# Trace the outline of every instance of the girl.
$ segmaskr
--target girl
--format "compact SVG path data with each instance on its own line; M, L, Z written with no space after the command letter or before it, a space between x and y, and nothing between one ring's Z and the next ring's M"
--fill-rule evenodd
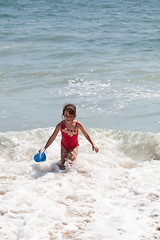
M55 139L59 131L61 131L62 136L61 143L61 160L59 164L58 165L60 169L64 169L65 167L64 165L66 160L68 159L72 161L76 160L76 159L78 152L78 145L79 147L78 138L78 134L79 128L86 138L91 144L93 149L96 153L100 150L99 149L94 143L90 136L85 129L81 123L75 120L76 116L76 106L73 104L66 104L63 109L63 114L64 120L58 123L53 133L48 140L45 146L43 151L45 151L52 143Z

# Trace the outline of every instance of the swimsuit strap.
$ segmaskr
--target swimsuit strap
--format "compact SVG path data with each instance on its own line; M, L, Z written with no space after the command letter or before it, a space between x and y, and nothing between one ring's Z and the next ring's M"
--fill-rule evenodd
M75 132L76 131L76 127L77 127L78 122L77 120L75 126L74 130L70 130L73 131ZM62 126L63 124L66 128L66 126L63 122L62 120L61 123L61 128L62 130Z

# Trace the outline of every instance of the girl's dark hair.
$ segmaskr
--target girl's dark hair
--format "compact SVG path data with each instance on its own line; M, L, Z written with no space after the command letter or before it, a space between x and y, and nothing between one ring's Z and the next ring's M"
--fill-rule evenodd
M66 110L67 111L69 112L69 115L71 115L75 117L76 115L76 106L73 104L66 104L63 109L63 117Z

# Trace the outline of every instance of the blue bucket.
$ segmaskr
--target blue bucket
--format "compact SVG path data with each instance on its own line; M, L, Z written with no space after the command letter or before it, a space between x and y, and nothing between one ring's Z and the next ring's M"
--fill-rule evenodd
M43 153L40 152L34 156L34 160L37 162L42 162L46 161L46 155L43 151Z

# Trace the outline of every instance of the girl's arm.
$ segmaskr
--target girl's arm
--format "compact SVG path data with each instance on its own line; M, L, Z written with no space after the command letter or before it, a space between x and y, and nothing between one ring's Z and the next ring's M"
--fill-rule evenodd
M61 128L61 121L56 127L53 133L48 140L44 148L46 150L52 143L55 139L58 133Z
M77 126L81 131L88 141L91 143L93 151L95 150L96 154L99 150L99 149L94 143L92 139L84 127L79 121L77 125Z

